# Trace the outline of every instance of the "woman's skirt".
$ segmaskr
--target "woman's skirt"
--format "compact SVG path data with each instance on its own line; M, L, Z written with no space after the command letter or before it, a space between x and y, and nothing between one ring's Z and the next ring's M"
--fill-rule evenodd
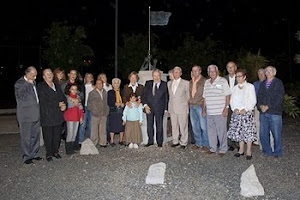
M253 113L253 111L249 111L244 115L239 114L237 115L233 113L232 113L230 122L229 127L229 129L227 133L228 138L232 140L232 141L239 142L243 141L246 142L251 142L255 141L255 137L256 131L255 121Z
M123 123L122 117L122 113L111 112L109 115L109 128L110 132L116 133L123 132L124 132L124 127L122 123Z
M126 121L124 137L124 140L126 145L131 143L135 143L137 144L141 143L141 128L139 122L140 121Z

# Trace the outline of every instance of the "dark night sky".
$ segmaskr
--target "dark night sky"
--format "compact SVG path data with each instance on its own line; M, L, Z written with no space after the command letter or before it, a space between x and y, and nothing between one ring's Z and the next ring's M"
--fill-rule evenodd
M167 11L172 12L168 25L163 27L153 27L153 31L160 36L162 48L175 48L180 44L179 40L187 31L201 41L208 36L215 40L221 40L228 48L235 49L243 48L256 52L260 47L262 56L275 57L284 51L288 58L289 40L292 60L295 53L299 53L300 48L295 36L296 31L300 29L300 1L288 1L234 0L168 0L147 1L137 0L119 0L119 43L121 43L121 36L125 33L147 33L148 27L148 6L150 5L152 11ZM96 65L104 71L106 66L114 60L108 59L114 56L114 30L115 14L114 6L115 0L53 0L31 1L27 0L21 1L10 0L6 6L1 6L0 10L1 16L0 21L1 25L0 38L1 56L0 63L3 68L7 67L12 71L17 70L20 64L26 66L30 64L39 66L38 51L37 47L41 44L41 38L45 34L44 29L49 27L51 22L67 20L70 24L86 26L88 41L96 53Z

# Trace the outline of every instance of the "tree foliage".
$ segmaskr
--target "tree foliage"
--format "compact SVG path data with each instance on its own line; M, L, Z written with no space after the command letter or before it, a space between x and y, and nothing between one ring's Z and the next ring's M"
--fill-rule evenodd
M166 53L167 57L165 58L169 64L174 67L176 65L180 66L183 70L184 76L186 78L190 78L189 76L190 70L193 64L197 64L201 66L204 72L209 64L214 64L219 65L223 64L226 57L223 45L220 41L215 41L208 37L201 41L196 40L192 35L186 35L181 46L180 46L175 50L170 51Z
M128 35L123 35L123 46L120 47L118 51L119 53L119 67L121 74L120 74L122 78L126 79L128 75L131 71L135 71L138 72L142 65L146 56L148 55L148 36L143 34L132 34ZM158 38L155 34L151 34L151 54L154 58L157 54L157 48Z
M294 59L297 64L300 64L300 54L296 54ZM297 31L296 36L297 39L300 43L300 31Z
M283 112L289 116L293 117L294 118L299 117L300 115L300 110L298 106L297 105L297 99L295 97L287 95L288 94L285 94L283 104Z
M239 66L239 68L243 68L246 70L247 74L247 78L249 82L254 82L257 78L257 73L258 69L266 67L267 63L269 62L264 56L260 55L260 51L258 51L258 52L256 55L250 52L244 52L241 54L236 56L237 58L237 62Z
M47 47L43 52L43 59L48 63L48 67L52 68L59 67L67 71L71 69L78 69L82 66L85 65L84 60L85 57L93 57L94 53L92 49L88 46L84 44L84 39L86 39L86 36L84 28L80 26L78 27L74 27L68 26L64 23L60 22L54 22L51 26L47 31L47 36L44 37L44 41Z

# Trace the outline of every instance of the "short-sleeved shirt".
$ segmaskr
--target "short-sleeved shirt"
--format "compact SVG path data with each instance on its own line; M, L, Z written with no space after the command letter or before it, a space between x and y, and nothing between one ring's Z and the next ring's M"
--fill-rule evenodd
M218 76L213 83L211 83L211 79L206 80L204 87L203 97L205 98L206 109L208 115L221 115L225 106L226 100L226 96L231 95L231 91L227 81L225 78Z

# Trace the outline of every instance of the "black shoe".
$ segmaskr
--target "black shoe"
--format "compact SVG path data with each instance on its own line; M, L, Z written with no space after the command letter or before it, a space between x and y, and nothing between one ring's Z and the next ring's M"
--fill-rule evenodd
M73 150L77 152L78 151L81 149L81 144L76 144L78 145L74 144L73 146Z
M31 160L36 160L39 161L44 159L40 157L36 157Z
M244 155L244 151L243 153L241 153L238 152L234 154L235 157L239 157Z
M53 161L52 157L50 156L45 159L49 162Z
M152 146L154 144L152 143L148 143L144 146L147 147Z
M182 149L186 149L186 146L182 145L179 147Z
M106 148L108 146L106 145L100 145L100 147Z
M162 147L162 144L158 144L158 147Z
M251 155L247 155L246 158L246 160L251 160L252 158L252 153Z
M115 145L114 141L113 143L110 143L110 146L114 147Z
M35 163L31 160L33 159L29 159L25 161L24 160L24 164L33 164Z
M123 142L119 142L119 146L120 144L122 146L126 144Z
M175 147L181 145L178 143L176 144L172 144L171 147Z
M232 146L230 146L228 150L230 151L234 151L235 148Z
M62 158L61 157L58 153L56 154L53 155L53 156L58 159Z

